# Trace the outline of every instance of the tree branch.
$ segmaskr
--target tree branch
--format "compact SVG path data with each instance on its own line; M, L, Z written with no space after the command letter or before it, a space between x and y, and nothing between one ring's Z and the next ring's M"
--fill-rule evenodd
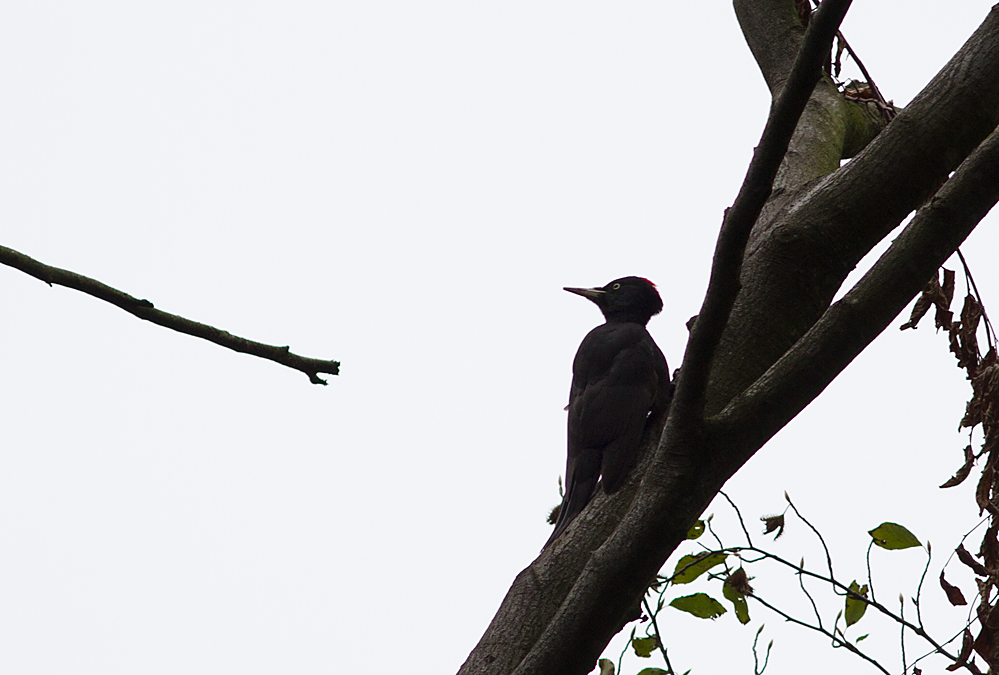
M814 179L837 170L841 159L853 156L884 128L886 121L871 104L848 100L829 77L823 72L801 117L787 153L774 181L774 193L781 196L767 205L760 220L766 222L792 199L792 193ZM773 100L777 100L787 81L805 32L794 3L790 0L735 0L734 7L745 38L768 84Z
M773 183L801 115L821 74L821 69L840 25L852 0L827 0L814 15L787 81L773 107L743 184L731 208L726 211L716 246L708 290L690 336L670 412L681 428L702 418L711 362L732 308L741 288L741 268L746 245L753 227L771 194Z
M755 383L708 423L716 434L752 451L740 453L731 460L740 464L816 397L906 306L936 271L952 254L999 199L999 133L994 132L960 166L932 200L918 211L915 217L864 277L838 302L832 305L808 333Z
M291 353L289 346L272 346L245 339L216 328L156 309L148 300L137 298L90 278L62 269L49 266L7 247L0 246L0 263L17 269L50 285L58 285L77 290L112 304L139 318L169 329L204 339L232 350L266 359L305 373L313 384L328 384L317 374L322 373L338 375L340 362L304 357Z
M805 30L793 2L786 0L733 0L734 10L747 43L772 95L775 100L789 78L793 63L799 51Z
M867 252L934 193L948 175L999 124L999 8L993 8L982 24L933 80L856 158L833 173L807 184L779 214L769 213L758 225L747 249L742 272L743 288L733 310L713 363L707 406L708 414L717 413L778 360L823 315L845 279Z

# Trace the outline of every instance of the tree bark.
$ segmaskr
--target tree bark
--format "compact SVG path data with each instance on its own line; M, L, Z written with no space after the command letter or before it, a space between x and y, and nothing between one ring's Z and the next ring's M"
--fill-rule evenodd
M810 402L896 317L999 198L999 137L993 132L999 122L999 5L950 62L881 134L879 117L844 99L825 77L814 88L776 176L770 175L773 191L751 231L732 237L730 217L740 205L739 199L723 223L708 293L688 344L672 409L645 440L647 451L625 487L613 496L600 493L566 532L518 576L490 626L461 669L462 674L588 673L609 639L626 622L654 576L723 484L775 433ZM771 123L785 89L793 89L792 67L805 37L791 0L735 0L738 19L775 100ZM867 252L924 202L911 223L867 275L837 303L830 304L847 275ZM866 147L846 166L839 163L866 143Z

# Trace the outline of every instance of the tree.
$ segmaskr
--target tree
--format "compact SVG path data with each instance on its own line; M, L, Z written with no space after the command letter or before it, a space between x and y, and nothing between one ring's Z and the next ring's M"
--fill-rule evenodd
M680 364L688 317L698 310L721 210L732 200L766 114L765 88L726 3L411 2L238 4L219 0L165 5L57 2L18 5L2 24L4 54L2 244L109 283L167 310L310 355L343 359L342 375L317 388L299 374L161 329L92 300L1 267L4 359L2 509L5 642L0 661L3 671L132 673L155 661L170 672L366 671L383 664L454 672L481 633L511 579L540 549L564 460L564 402L573 350L597 317L559 289L636 273L653 278L668 297L666 311L650 327L674 367ZM952 432L966 386L938 337L925 328L880 339L725 488L738 498L766 490L779 511L784 488L818 525L840 505L845 477L873 482L854 468L917 456L933 487L952 473L961 447L921 441ZM948 5L915 1L904 12L883 3L855 3L844 29L888 97L907 102L957 48L986 14L981 0ZM966 253L987 298L997 294L986 264L993 228L979 227ZM957 409L933 415L940 389L954 389ZM897 494L877 496L884 509L924 506ZM771 667L777 673L792 647L779 637ZM886 345L925 357L915 369ZM825 468L813 484L809 468L820 454ZM894 427L891 437L869 440L880 424ZM820 651L814 673L836 661ZM748 665L745 646L733 654L734 665Z
M954 58L881 133L878 109L870 102L851 100L824 78L812 89L848 3L826 0L805 33L792 0L761 3L735 2L737 16L775 100L770 119L739 196L723 222L707 294L693 327L665 428L650 433L648 456L621 494L600 497L562 538L519 575L489 629L460 673L588 673L607 642L630 617L652 578L720 488L775 433L810 403L905 307L999 199L999 136L993 133L999 120L999 7L994 9ZM916 216L874 266L841 300L832 301L850 270L915 209ZM780 126L795 122L804 108L793 137Z

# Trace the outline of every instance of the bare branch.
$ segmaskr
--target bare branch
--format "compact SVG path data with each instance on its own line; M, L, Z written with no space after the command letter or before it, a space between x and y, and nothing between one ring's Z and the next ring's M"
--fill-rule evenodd
M813 16L787 81L775 103L740 190L732 207L726 211L716 247L708 289L690 337L679 376L670 414L681 428L700 420L703 413L711 362L741 286L741 267L747 241L754 225L771 194L773 183L799 119L821 74L821 67L852 0L827 0Z
M232 350L266 359L305 373L313 384L328 384L317 374L322 373L339 375L339 361L313 359L293 354L288 346L272 346L245 339L216 328L156 309L150 301L134 297L93 279L62 269L49 266L7 247L0 246L0 263L17 269L50 285L58 285L77 290L112 304L139 318L169 329L204 339Z
M953 170L991 133L999 120L999 7L993 9L964 45L922 91L864 150L845 166L796 190L792 198L780 197L787 204L775 213L770 208L755 228L743 261L742 289L714 358L707 404L708 415L717 413L761 376L819 320L856 264L909 214L931 198Z
M968 235L999 199L999 134L993 133L957 170L932 201L919 210L911 222L872 268L843 299L833 305L808 333L754 384L730 403L711 423L722 436L733 439L737 428L743 435L749 429L757 437L753 444L759 447L817 396L901 311Z

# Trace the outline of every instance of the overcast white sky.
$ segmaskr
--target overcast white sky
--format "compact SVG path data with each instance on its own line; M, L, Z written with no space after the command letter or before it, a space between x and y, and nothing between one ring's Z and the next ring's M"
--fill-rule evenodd
M3 370L0 398L0 672L9 673L211 673L454 672L478 639L512 580L544 544L564 462L564 413L572 356L582 336L601 319L593 305L560 291L637 273L658 282L667 308L649 327L674 368L682 358L686 321L700 307L721 212L734 196L767 114L769 98L728 3L460 2L32 2L6 6L0 34L0 244L104 281L170 311L310 356L342 360L342 375L317 388L299 373L150 325L88 297L0 268ZM784 489L828 536L844 580L862 576L868 528L895 519L935 543L938 561L977 520L969 485L947 492L936 489L959 466L964 438L955 431L969 387L929 324L915 332L890 329L728 485L751 519L783 508ZM904 105L929 80L986 16L990 1L856 2L843 29L887 96ZM738 627L731 614L703 623L671 610L663 619L679 672L753 672L749 645L761 618L776 642L768 673L837 673L865 665L752 605L753 627ZM964 247L987 303L999 307L994 213ZM922 558L909 551L874 556L879 596L913 595ZM928 583L925 617L939 635L957 628L964 611L942 607L938 587ZM755 583L760 593L803 611L792 579L761 570ZM896 627L869 621L867 646L898 671ZM784 556L822 562L799 526L774 545ZM738 540L723 507L713 508L729 543ZM970 593L971 579L953 566L947 572ZM659 662L630 659L626 674Z

